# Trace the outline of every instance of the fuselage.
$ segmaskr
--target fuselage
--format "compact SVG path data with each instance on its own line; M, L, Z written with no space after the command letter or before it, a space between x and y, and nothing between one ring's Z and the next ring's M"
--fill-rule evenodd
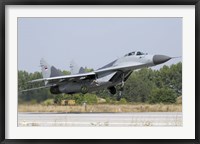
M85 93L94 91L99 90L105 88L113 88L117 85L119 85L126 81L132 72L133 70L140 69L146 67L151 67L165 62L172 58L162 55L150 55L139 52L131 52L120 58L115 60L108 64L94 71L96 74L94 78L92 79L88 79L80 81L76 81L64 82L61 84L55 87L51 87L51 92L56 94L57 93L67 93L65 94L81 93L79 92Z

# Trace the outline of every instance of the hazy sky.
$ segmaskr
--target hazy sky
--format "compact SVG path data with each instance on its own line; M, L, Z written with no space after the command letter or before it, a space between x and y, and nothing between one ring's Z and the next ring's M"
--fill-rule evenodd
M182 18L18 18L18 69L30 72L40 71L39 62L42 57L49 63L62 70L70 70L69 65L72 60L76 62L80 66L97 69L118 58L123 56L127 53L137 50L150 54L161 54L171 56L182 56ZM169 65L181 61L181 58L175 60L171 60L164 64Z

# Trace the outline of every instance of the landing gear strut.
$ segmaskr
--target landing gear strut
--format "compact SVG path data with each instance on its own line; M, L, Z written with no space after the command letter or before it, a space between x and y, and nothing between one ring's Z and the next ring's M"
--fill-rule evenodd
M119 93L117 97L117 99L119 102L122 97L122 93L124 89L124 84L125 82L124 81L125 77L123 72L122 77L122 81L119 89Z
M119 91L119 93L117 97L117 101L120 101L122 97L122 91Z

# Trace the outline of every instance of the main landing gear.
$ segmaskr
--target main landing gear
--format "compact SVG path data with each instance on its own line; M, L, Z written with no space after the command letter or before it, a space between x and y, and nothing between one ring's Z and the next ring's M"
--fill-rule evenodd
M84 85L81 87L81 92L82 94L86 94L88 91L88 87Z
M119 84L117 88L118 90L119 91L117 97L117 99L119 102L122 97L122 93L124 89L124 82L125 84L124 79L124 74L122 74L122 80L120 86ZM115 93L116 95L117 91L115 87L113 86L111 87L108 88L108 89L110 93L114 95Z
M119 102L122 97L122 93L124 89L125 80L124 82L125 78L125 76L123 72L121 80L121 84L119 86L119 92L117 98L117 99Z
M120 101L122 97L122 95L124 88L124 80L120 86L119 91L117 98L118 101Z
M108 89L110 93L114 95L115 93L116 95L116 89L113 85L112 87L109 87Z

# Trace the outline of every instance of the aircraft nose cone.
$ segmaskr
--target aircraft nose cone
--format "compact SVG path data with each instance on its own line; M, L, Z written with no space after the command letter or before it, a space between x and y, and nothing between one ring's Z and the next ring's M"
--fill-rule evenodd
M163 63L171 59L172 58L164 55L154 55L153 58L153 62L155 65Z

